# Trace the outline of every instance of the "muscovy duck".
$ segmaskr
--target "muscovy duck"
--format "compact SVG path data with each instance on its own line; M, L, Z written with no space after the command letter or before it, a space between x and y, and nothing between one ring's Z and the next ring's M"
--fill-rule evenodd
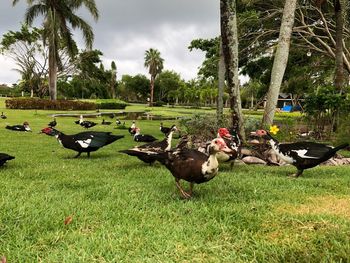
M107 121L105 121L104 118L101 124L104 125L110 125L112 123Z
M80 116L79 120L74 121L75 124L79 124L83 122L84 120L83 119L83 115L80 115Z
M97 126L97 123L90 121L82 121L80 124L81 126L87 129L88 129L95 126L96 124Z
M2 120L3 119L7 119L7 117L8 116L4 115L3 111L0 116Z
M23 124L24 125L15 125L11 126L7 125L5 128L10 130L19 131L31 132L31 129L28 122L25 121Z
M170 131L166 137L166 138L161 141L157 141L138 146L135 147L131 149L126 150L122 150L119 152L125 153L131 156L135 156L136 157L142 161L151 165L157 160L154 158L154 154L166 151L169 151L171 148L171 143L173 135L174 132L178 130L176 126L174 126L171 131Z
M129 130L130 135L134 135L136 132L136 125L134 120L132 123L132 125L128 128L128 132Z
M52 128L56 126L57 125L56 118L54 118L54 120L50 122L49 122L48 126Z
M222 138L225 142L228 147L233 151L229 153L226 153L222 151L217 154L217 159L221 162L229 162L234 160L238 158L240 150L240 142L241 142L237 134L233 135L231 134L227 128L219 128L217 134L218 138ZM232 161L231 164L231 168L233 164L233 162Z
M0 166L3 166L6 162L10 160L15 159L15 157L7 154L5 153L0 153Z
M172 127L164 127L162 121L160 124L160 131L164 134L166 135L170 132L171 128Z
M141 134L140 132L140 128L136 128L135 131L134 137L134 141L139 142L153 142L157 140L158 139L154 137L154 136L146 134Z
M302 174L304 170L314 167L327 160L334 156L338 150L342 149L350 145L347 143L334 147L319 143L303 141L304 142L288 143L279 143L276 139L271 136L271 134L264 130L257 130L255 134L267 140L270 144L272 148L279 157L286 162L293 165L298 169L297 173L290 175L294 177L298 177Z
M212 140L209 147L209 156L194 149L189 149L185 148L176 150L154 154L154 158L163 164L172 174L175 178L176 185L183 198L191 198L194 183L198 184L206 182L212 179L217 175L219 163L216 156L218 152L222 151L231 152L232 150L228 148L225 142L222 138L217 138ZM190 183L190 187L189 192L184 191L180 183L181 179Z
M81 153L86 152L88 157L90 157L90 152L97 151L98 149L124 137L124 135L113 135L109 132L97 132L91 131L83 132L73 135L66 135L59 131L49 127L48 128L42 129L42 133L49 135L54 135L58 140L63 147L69 149L79 152L74 158L80 157Z
M120 120L118 119L116 119L116 125L121 125L122 124Z

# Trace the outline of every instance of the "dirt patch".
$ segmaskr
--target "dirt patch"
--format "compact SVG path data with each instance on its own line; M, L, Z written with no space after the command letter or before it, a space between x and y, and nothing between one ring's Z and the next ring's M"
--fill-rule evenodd
M350 197L346 197L326 196L319 196L321 197L309 198L305 204L297 205L298 206L290 205L285 205L282 207L278 207L276 211L283 213L287 213L299 215L302 214L311 214L316 215L321 214L330 215L334 215L348 219L350 219Z

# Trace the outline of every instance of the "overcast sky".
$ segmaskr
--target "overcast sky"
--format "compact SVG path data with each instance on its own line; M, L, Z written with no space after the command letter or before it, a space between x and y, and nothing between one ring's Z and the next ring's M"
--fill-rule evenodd
M173 70L187 80L195 78L199 67L204 59L204 54L200 51L189 51L188 47L192 39L201 38L210 38L218 36L220 31L219 18L219 0L214 0L95 0L101 16L96 23L86 14L85 10L80 10L79 14L87 20L93 28L95 36L94 48L102 51L105 68L109 69L112 60L116 61L118 72L118 80L124 74L134 75L139 73L148 74L144 66L144 52L150 48L155 48L159 50L164 61L164 69ZM10 30L20 30L20 23L23 19L27 1L23 0L13 8L12 1L7 0L1 2L0 17L0 37ZM16 66L10 59L0 55L0 83L14 83L20 78L19 74L12 69ZM80 49L84 49L83 43L78 32L74 32ZM42 18L38 18L35 23L41 23Z

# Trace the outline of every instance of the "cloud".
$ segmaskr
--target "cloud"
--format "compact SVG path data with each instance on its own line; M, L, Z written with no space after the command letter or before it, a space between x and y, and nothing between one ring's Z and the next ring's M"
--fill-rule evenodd
M84 8L77 12L93 26L95 37L94 48L103 51L103 63L108 69L112 60L116 61L118 69L118 79L124 74L134 75L139 73L147 75L147 70L144 66L144 52L152 47L159 50L164 60L165 69L172 70L179 73L185 79L195 78L199 67L204 59L204 54L198 50L190 52L187 48L192 40L198 38L210 38L219 35L219 1L207 0L131 0L95 0L101 16L96 23ZM3 3L0 12L0 35L5 34L9 29L16 30L20 28L20 22L23 18L26 5L20 1L16 7L12 7L10 3ZM4 58L0 56L0 83L12 83L19 79L18 74L9 70L15 66L8 61L4 62ZM84 49L84 43L79 32L73 32L80 48ZM41 20L37 18L37 25Z

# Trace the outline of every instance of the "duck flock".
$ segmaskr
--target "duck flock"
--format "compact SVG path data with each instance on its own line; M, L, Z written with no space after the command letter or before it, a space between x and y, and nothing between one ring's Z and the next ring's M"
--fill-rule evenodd
M115 122L118 128L127 129L135 142L145 142L145 144L139 145L132 148L119 151L120 152L136 158L149 165L151 165L157 161L166 167L174 177L176 185L182 197L187 199L192 197L193 185L211 181L218 173L219 163L224 162L229 162L233 165L233 161L241 157L241 149L242 145L240 137L234 129L226 128L219 128L217 132L217 137L205 143L203 147L191 148L188 143L188 137L185 135L181 137L176 147L172 148L172 144L173 134L180 131L175 124L170 127L166 127L160 122L160 130L164 135L164 140L158 140L153 135L145 134L141 134L141 129L137 127L134 120L129 127L118 119ZM334 147L319 143L311 142L280 143L267 130L257 130L253 134L266 140L271 146L276 155L287 163L293 165L297 168L297 172L291 176L298 177L302 174L304 170L314 167L334 156L338 150L345 148L349 144L344 144ZM78 157L84 152L89 157L90 153L98 150L103 147L123 138L125 135L115 135L110 132L92 131L89 130L72 135L68 135L56 129L57 124L56 118L49 122L47 127L42 129L40 133L56 137L59 142L63 147L77 152L74 158ZM29 123L25 121L22 125L5 126L5 128L13 131L24 132L32 132ZM95 122L84 120L83 115L80 115L80 119L74 122L87 129L89 129L97 125ZM0 153L0 167L16 157L4 153ZM180 179L190 183L189 191L185 191L180 184ZM107 122L103 119L101 125L111 125L113 122ZM2 111L0 118L5 119L7 118Z

